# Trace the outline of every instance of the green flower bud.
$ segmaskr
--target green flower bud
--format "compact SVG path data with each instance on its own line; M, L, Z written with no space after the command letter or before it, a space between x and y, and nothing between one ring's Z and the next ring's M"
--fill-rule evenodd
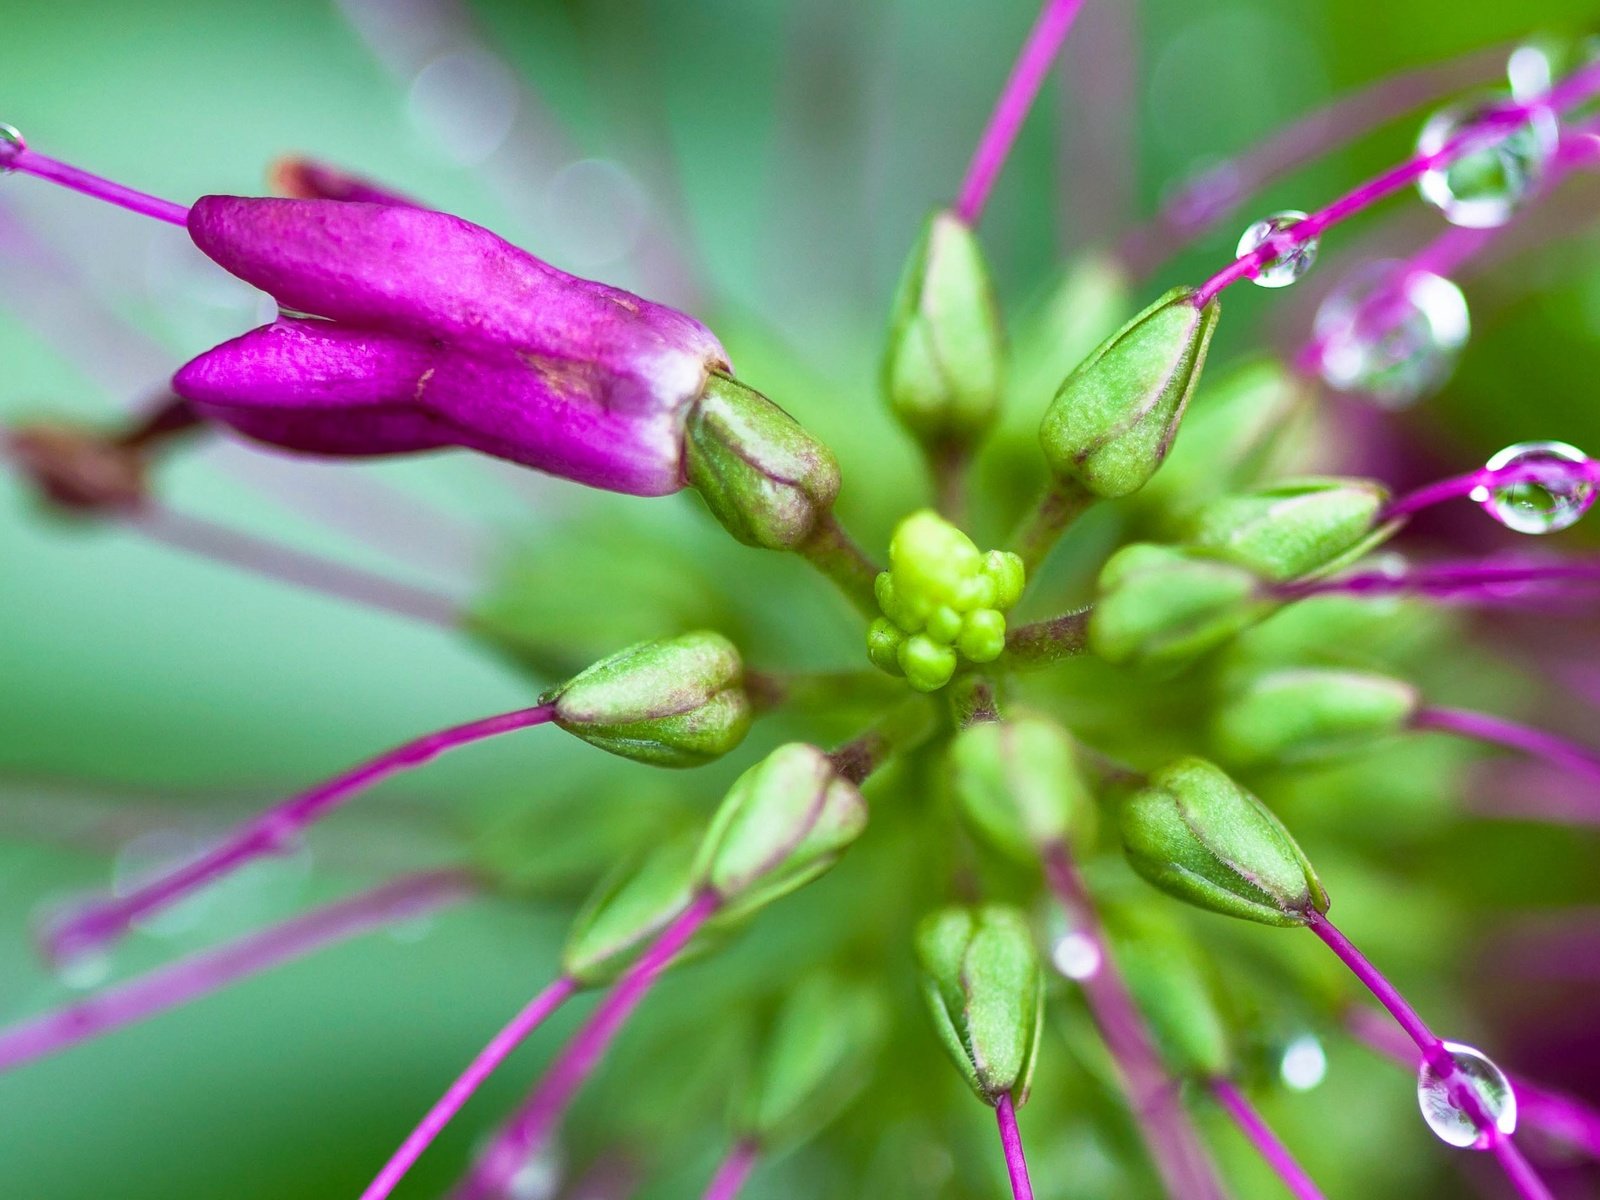
M1004 612L1018 601L1026 578L1020 558L1003 550L982 554L966 534L931 510L920 510L903 519L896 529L890 545L890 569L878 575L874 590L883 615L868 630L868 656L875 665L893 674L903 674L917 690L934 691L948 683L962 658L975 663L992 662L1004 651L1006 631Z
M1078 768L1076 744L1068 733L1053 721L1039 716L1019 716L1003 721L985 721L968 726L953 739L949 751L953 793L964 816L986 840L1022 861L1037 862L1045 850L1078 834L1092 815L1092 795Z
M1309 861L1277 818L1258 800L1212 764L1194 757L1173 763L1151 777L1150 783L1126 802L1120 825L1128 856L1135 869L1157 887L1196 906L1272 926L1304 925L1328 908L1328 899Z
M793 549L806 541L831 509L840 487L839 467L831 451L765 396L714 372L687 420L685 465L688 483L698 491L713 514L735 538L748 545L779 550Z
M881 991L866 984L819 972L810 976L788 991L758 1057L738 1119L740 1130L769 1150L802 1140L831 1121L855 1096L870 1077L870 1066L887 1032L889 1012Z
M542 696L540 702L555 705L554 722L567 731L610 753L650 764L671 767L695 766L714 760L739 745L751 722L750 702L744 689L742 660L736 648L723 636L702 630L674 638L639 643L601 661Z
M999 411L1005 346L998 306L978 239L971 228L946 211L932 215L908 263L893 309L882 381L893 412L902 425L926 446L937 446L973 442L989 428Z
M916 949L924 990L937 1032L959 1070L980 1099L993 1106L1008 1092L1018 1104L1026 1100L1037 1055L1043 1012L1043 971L1031 931L1021 912L1005 906L987 905L978 908L950 907L924 918L916 933Z
M1233 1056L1227 1026L1219 1009L1209 974L1195 947L1175 928L1140 915L1135 928L1123 929L1114 921L1116 961L1136 1003L1147 1022L1164 1061L1177 1073L1205 1079L1230 1073Z
M1225 759L1244 766L1268 762L1295 763L1328 758L1368 746L1377 739L1403 730L1421 702L1416 689L1406 682L1381 675L1346 670L1305 668L1280 670L1257 676L1216 713L1212 738Z
M1138 315L1102 345L1064 381L1047 411L1040 432L1044 453L1058 481L1110 499L1137 492L1155 473L1166 456L1201 368L1221 305L1214 299L1201 308L1194 307L1192 288L1176 288Z
M1368 480L1327 478L1285 482L1247 493L1220 498L1207 505L1197 518L1193 541L1276 582L1331 568L1368 551L1386 532L1373 526L1388 497L1387 490Z
M590 898L574 922L562 954L563 973L584 986L599 986L612 980L690 904L694 894L694 864L700 836L696 833L670 840L639 861L611 874Z
M1091 651L1108 662L1174 669L1220 644L1270 611L1270 603L1258 597L1261 581L1249 571L1200 550L1140 543L1124 547L1108 560L1099 577L1097 598L1089 620L1088 639Z
M711 889L723 898L722 917L737 918L789 893L829 869L867 825L867 807L857 787L839 775L827 753L805 743L784 744L737 779L721 804L701 844L695 867L696 890Z

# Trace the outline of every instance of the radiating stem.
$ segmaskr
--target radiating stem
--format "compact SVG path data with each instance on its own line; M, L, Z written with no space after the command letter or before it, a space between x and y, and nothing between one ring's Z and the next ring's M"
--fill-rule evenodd
M706 892L699 894L617 982L584 1025L562 1049L536 1088L495 1136L455 1193L456 1200L484 1200L501 1194L501 1189L545 1143L574 1095L591 1074L626 1021L655 984L661 974L719 908L722 900L715 893Z
M1495 469L1486 468L1435 482L1395 498L1382 511L1378 521L1385 522L1406 517L1434 505L1463 497L1482 499L1495 490L1524 483L1533 483L1554 487L1563 487L1575 484L1600 485L1600 462L1587 458L1580 462L1532 462L1514 463Z
M1011 548L1022 558L1027 574L1031 578L1068 527L1095 502L1096 497L1077 485L1052 482L1033 511L1011 538Z
M1136 1124L1170 1196L1178 1200L1215 1200L1226 1194L1199 1137L1182 1106L1176 1084L1162 1064L1138 1008L1113 959L1102 923L1067 846L1058 843L1046 851L1043 860L1047 882L1075 932L1092 943L1098 956L1097 968L1078 981L1109 1054L1115 1063L1136 1118Z
M563 976L554 981L538 994L491 1039L422 1119L361 1195L360 1200L385 1200L410 1168L477 1090L510 1054L573 995L579 985L573 979Z
M1413 728L1451 733L1478 741L1515 749L1556 766L1600 781L1600 753L1548 732L1475 711L1437 707L1425 707L1414 714L1410 723Z
M755 1139L746 1137L736 1142L717 1168L703 1195L702 1200L736 1200L759 1158L760 1148Z
M490 737L549 722L554 707L543 705L477 720L417 738L260 814L227 837L222 844L186 865L163 874L121 896L112 897L69 912L45 932L44 945L50 959L61 962L101 948L125 935L136 921L168 907L250 862L287 851L306 829L358 793L398 773L420 765L449 750Z
M842 593L866 616L873 619L879 615L874 588L878 568L830 512L821 519L809 539L796 548L798 553L836 584Z
M9 169L49 181L139 214L182 227L187 227L189 209L185 206L144 193L25 148L20 148L11 153L0 155L0 169Z
M996 1105L996 1117L1012 1192L1014 1200L1033 1200L1033 1192L1030 1180L1012 1098L1009 1093L1002 1093Z
M956 201L955 213L966 225L975 225L979 220L993 186L1026 117L1081 7L1084 0L1047 0L1030 31L975 150Z
M1008 669L1025 670L1045 667L1086 652L1088 624L1093 608L1085 608L1067 614L1015 628L1008 633L1005 651L999 663Z
M1323 1194L1246 1097L1230 1080L1219 1076L1210 1081L1211 1090L1237 1127L1290 1192L1299 1200L1323 1200Z
M0 1031L0 1072L38 1059L184 1004L339 941L427 914L476 895L477 885L464 871L442 870L399 879L362 894L294 918L229 944L204 951L57 1009L26 1019Z
M1270 593L1280 600L1294 600L1321 594L1342 594L1364 596L1415 594L1439 599L1504 600L1506 588L1558 585L1591 586L1600 584L1600 559L1570 559L1556 562L1516 562L1502 563L1474 561L1433 563L1402 570L1370 570L1326 578L1295 581L1275 586Z

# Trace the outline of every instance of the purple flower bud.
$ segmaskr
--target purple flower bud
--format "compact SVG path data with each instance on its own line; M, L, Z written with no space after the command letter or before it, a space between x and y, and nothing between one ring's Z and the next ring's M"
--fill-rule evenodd
M283 318L203 354L177 372L174 388L209 415L254 438L302 451L338 455L388 454L452 446L466 447L608 490L644 495L668 494L683 486L684 419L713 371L730 369L717 338L693 318L622 291L564 274L478 226L447 214L391 205L339 201L205 196L191 208L187 227L197 246L227 270L272 295L285 309L327 319Z

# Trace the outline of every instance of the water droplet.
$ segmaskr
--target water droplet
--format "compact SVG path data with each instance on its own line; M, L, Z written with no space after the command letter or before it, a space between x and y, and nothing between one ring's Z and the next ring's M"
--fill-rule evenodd
M1278 288L1289 286L1305 275L1316 260L1319 243L1316 237L1295 242L1285 238L1282 250L1263 263L1253 282L1263 287ZM1247 228L1238 243L1236 257L1241 258L1276 240L1307 218L1307 213L1295 210L1284 210L1257 221Z
M1540 182L1559 141L1555 118L1546 108L1530 111L1518 124L1493 126L1484 133L1487 143L1462 155L1449 164L1426 172L1417 180L1420 194L1453 224L1473 228L1489 228L1504 224ZM1426 122L1418 138L1417 152L1422 155L1434 154L1471 127L1493 119L1496 112L1505 106L1501 98L1456 105L1439 111Z
M10 170L9 162L27 148L22 133L11 125L0 123L0 173Z
M1463 1085L1475 1093L1485 1115L1501 1135L1509 1136L1516 1128L1517 1108L1515 1095L1506 1077L1490 1059L1472 1047L1447 1041L1443 1046L1455 1063L1455 1071L1447 1076L1425 1062L1418 1074L1418 1098L1421 1112L1430 1129L1447 1144L1461 1148L1488 1149L1492 1140L1488 1131L1482 1130L1453 1096Z
M1469 494L1497 521L1516 532L1539 535L1565 530L1577 522L1595 502L1594 470L1589 467L1590 459L1581 450L1560 441L1524 442L1503 449L1488 460L1484 470L1513 472L1524 476L1488 487L1479 486Z
M1326 1077L1327 1063L1325 1051L1319 1039L1313 1034L1307 1033L1294 1038L1284 1049L1279 1065L1279 1074L1285 1086L1296 1091L1308 1091L1319 1085Z
M1526 103L1548 91L1554 78L1555 71L1550 47L1533 42L1528 42L1515 48L1508 58L1507 75L1513 99L1519 103Z
M1092 937L1080 932L1066 932L1053 943L1051 951L1052 962L1058 971L1067 978L1079 981L1089 979L1098 973L1103 961L1100 947Z
M1406 407L1444 383L1470 333L1469 309L1459 288L1445 278L1396 260L1376 260L1357 269L1323 299L1314 321L1317 367L1325 382L1337 391L1363 394L1381 407L1396 409Z

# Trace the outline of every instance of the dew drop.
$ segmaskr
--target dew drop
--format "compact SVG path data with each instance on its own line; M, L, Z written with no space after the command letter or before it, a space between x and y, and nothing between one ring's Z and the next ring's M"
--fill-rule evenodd
M1295 1038L1285 1047L1279 1063L1279 1075L1285 1086L1295 1091L1309 1091L1323 1082L1327 1071L1327 1061L1324 1049L1319 1039L1314 1034L1306 1033Z
M8 124L0 123L0 174L10 170L10 162L26 149L25 139L19 130Z
M1361 394L1385 409L1405 408L1438 387L1448 376L1471 330L1467 303L1459 288L1447 279L1396 260L1380 260L1363 265L1333 289L1321 303L1314 321L1317 369L1331 389Z
M1488 1132L1480 1129L1469 1114L1452 1096L1452 1081L1469 1087L1499 1134L1509 1136L1516 1128L1517 1108L1515 1095L1506 1077L1490 1059L1473 1047L1447 1041L1443 1045L1455 1064L1455 1071L1449 1076L1440 1073L1426 1061L1418 1073L1418 1099L1422 1114L1430 1129L1447 1144L1461 1148L1488 1149L1492 1140Z
M1307 273L1316 260L1319 244L1317 238L1313 237L1302 241L1289 243L1277 254L1263 263L1253 282L1262 287L1279 288L1291 285ZM1257 221L1247 228L1238 243L1236 258L1242 258L1254 252L1307 219L1307 213L1295 210L1284 210Z
M1490 228L1505 224L1540 181L1556 149L1558 133L1554 116L1545 108L1531 110L1519 123L1485 135L1489 143L1462 155L1449 164L1424 172L1417 182L1422 197L1454 225L1472 228ZM1452 106L1435 113L1425 124L1418 138L1417 153L1432 156L1473 126L1492 117L1503 104L1499 98Z
M1519 443L1501 450L1486 462L1485 471L1527 473L1524 477L1491 486L1478 486L1470 494L1494 519L1516 532L1539 535L1560 531L1574 525L1596 501L1594 477L1587 454L1568 444L1552 441Z
M1064 934L1053 943L1051 950L1051 962L1064 977L1081 982L1099 973L1102 963L1102 954L1099 946L1094 939L1080 932L1072 931Z

